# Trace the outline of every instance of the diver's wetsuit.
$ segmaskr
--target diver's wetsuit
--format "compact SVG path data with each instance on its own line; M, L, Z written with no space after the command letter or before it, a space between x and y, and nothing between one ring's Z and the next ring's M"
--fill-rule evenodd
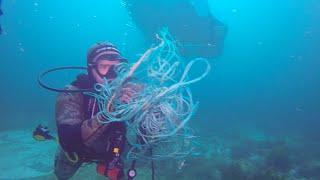
M96 114L99 110L97 105L94 105L95 98L79 93L60 93L57 98L56 107L56 120L60 146L62 147L58 149L55 159L55 173L58 179L69 179L74 175L82 163L95 161L96 162L102 162L107 164L107 166L116 166L120 171L119 176L123 176L123 171L121 159L119 157L115 157L112 151L115 147L120 149L120 156L124 150L126 129L125 124L121 122L115 122L104 125L99 124L96 119ZM66 88L72 90L81 89L88 89L89 84L87 76L79 76L77 80ZM82 130L84 125L89 132L93 132L86 138L84 138ZM76 162L71 162L67 156L68 154L74 161L75 159L74 152L79 156L79 160Z

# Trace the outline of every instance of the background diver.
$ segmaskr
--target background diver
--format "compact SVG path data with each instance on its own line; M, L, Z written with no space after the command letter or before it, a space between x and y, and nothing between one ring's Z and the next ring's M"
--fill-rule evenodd
M222 53L224 39L227 33L227 26L212 15L210 6L208 0L163 0L159 1L141 0L123 0L125 4L130 16L135 24L142 32L148 43L146 44L151 44L158 40L154 38L154 34L164 27L167 27L177 43L177 46L181 55L186 58L194 58L198 57L213 58L218 56Z

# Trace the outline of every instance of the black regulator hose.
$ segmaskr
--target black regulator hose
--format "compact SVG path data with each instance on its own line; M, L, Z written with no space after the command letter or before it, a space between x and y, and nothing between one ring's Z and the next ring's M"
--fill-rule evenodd
M72 66L66 66L68 67L63 67L53 68L45 71L39 74L38 78L37 80L40 86L48 90L56 92L70 93L87 92L91 91L93 89L84 89L70 90L62 89L51 87L47 85L43 82L43 78L50 73L63 70L68 70L72 69L73 70L78 69L87 70L87 68L86 67Z

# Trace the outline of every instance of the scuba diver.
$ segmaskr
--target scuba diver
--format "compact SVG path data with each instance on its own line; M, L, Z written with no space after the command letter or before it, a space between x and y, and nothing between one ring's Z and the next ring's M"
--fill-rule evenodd
M121 63L127 63L126 59L122 57L120 52L112 43L105 42L96 44L87 52L87 75L83 74L78 76L76 80L66 87L66 92L61 92L58 96L56 102L56 122L59 141L61 148L59 147L55 157L55 167L54 171L58 179L68 179L72 177L83 163L97 163L97 172L107 177L112 180L116 180L120 179L124 176L123 167L123 162L121 158L124 148L126 140L126 125L122 122L113 122L102 124L97 120L102 117L97 114L100 110L95 98L82 92L68 93L68 90L94 89L95 83L104 83L104 81L111 81L117 76L113 68ZM125 103L129 101L131 96L131 91L124 91L120 96L121 101Z
M97 163L97 172L113 180L118 180L124 177L122 156L126 145L130 148L126 153L128 159L132 159L132 163L127 172L128 180L136 177L137 173L135 169L136 161L141 159L151 162L152 180L155 176L154 160L167 159L180 159L192 154L196 154L193 147L197 143L191 142L194 136L189 128L185 126L193 114L195 109L190 91L187 86L204 78L210 72L210 66L208 60L198 59L190 61L182 72L177 75L171 72L178 69L176 65L180 60L176 54L176 49L166 29L162 34L156 36L160 41L159 45L149 48L133 65L129 65L118 49L110 43L97 43L87 52L87 67L61 67L48 70L39 75L38 81L41 86L49 90L59 92L56 103L56 121L58 138L51 136L47 128L42 126L37 127L33 134L35 140L52 139L57 139L60 145L55 157L54 171L58 179L70 179L83 163ZM79 75L73 82L64 89L60 89L49 86L42 79L49 73L67 69L86 69L88 74ZM194 63L206 63L206 69L200 76L193 79L186 79L188 74ZM145 69L147 74L142 73L135 77L134 73L144 61L148 61L151 65ZM144 82L143 78L152 78ZM162 62L160 57L167 57ZM171 81L167 84L163 82Z

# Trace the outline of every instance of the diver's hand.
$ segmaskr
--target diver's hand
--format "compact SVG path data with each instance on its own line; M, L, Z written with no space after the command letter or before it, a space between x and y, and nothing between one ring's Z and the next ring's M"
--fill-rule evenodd
M135 92L132 88L128 87L122 89L122 93L120 99L121 101L125 103L129 103L131 99L135 93Z
M143 88L142 85L130 83L129 84L122 88L120 99L123 103L129 103L133 98L137 96L137 95L142 89Z
M100 123L97 119L97 116L95 116L91 119L86 120L82 123L81 128L81 134L83 142L85 145L90 146L97 138L101 136L105 130L108 124L104 124Z

